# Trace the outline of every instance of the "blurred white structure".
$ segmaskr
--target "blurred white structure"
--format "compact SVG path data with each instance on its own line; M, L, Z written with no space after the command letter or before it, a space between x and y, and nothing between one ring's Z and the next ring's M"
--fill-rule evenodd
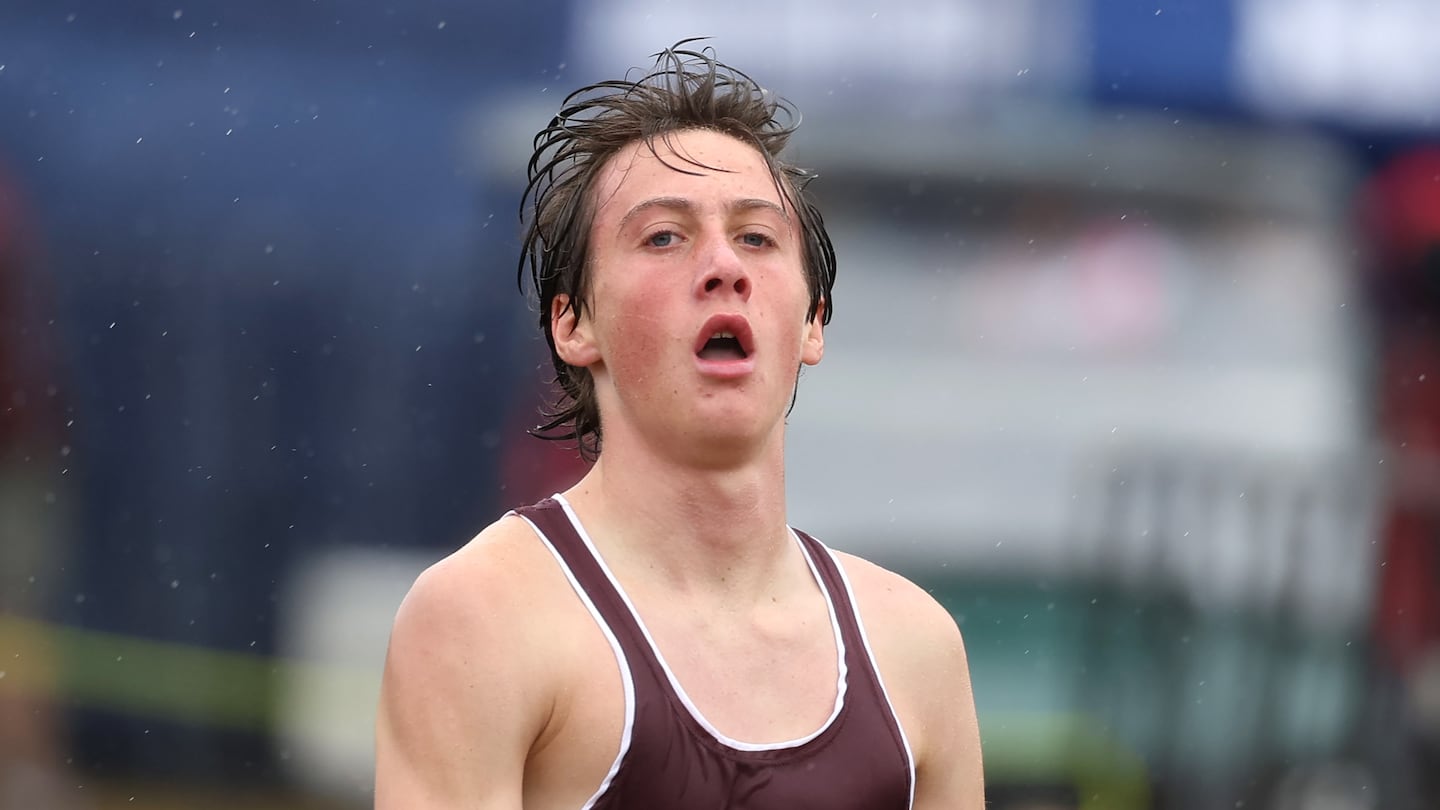
M825 172L818 184L841 261L825 362L805 375L789 435L792 520L837 544L892 559L940 555L980 570L1049 569L1074 562L1065 552L1088 478L1102 475L1107 458L1150 446L1317 464L1364 447L1368 429L1362 362L1367 336L1359 301L1352 306L1352 247L1339 203L1349 180L1346 162L1323 142L1129 114L1123 121L1019 110L1002 122L894 121L867 136L850 129L836 146L823 119L797 145L802 161Z
M289 663L282 671L274 722L277 744L293 778L315 792L368 805L373 794L375 729L381 675L391 627L396 610L413 581L433 559L431 555L373 549L346 549L316 556L300 565L282 590L280 616L284 617L276 652Z

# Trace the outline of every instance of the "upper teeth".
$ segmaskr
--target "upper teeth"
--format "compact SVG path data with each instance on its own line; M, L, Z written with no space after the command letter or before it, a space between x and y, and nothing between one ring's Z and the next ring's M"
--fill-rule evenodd
M717 331L711 338L733 338L736 336L732 333L727 331Z

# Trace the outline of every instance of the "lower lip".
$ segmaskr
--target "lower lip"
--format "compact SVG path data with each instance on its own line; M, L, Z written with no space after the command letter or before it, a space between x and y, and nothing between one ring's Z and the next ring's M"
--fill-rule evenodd
M745 376L753 372L755 367L753 355L742 359L713 360L696 357L696 366L703 376L725 379L732 379Z

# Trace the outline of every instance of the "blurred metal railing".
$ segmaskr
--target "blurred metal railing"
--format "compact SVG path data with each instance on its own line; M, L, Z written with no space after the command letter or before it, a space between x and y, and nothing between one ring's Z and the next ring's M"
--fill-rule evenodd
M1261 799L1289 766L1354 756L1369 691L1367 635L1377 567L1376 509L1379 477L1363 453L1317 461L1262 458L1187 448L1117 453L1096 463L1081 477L1073 564L1094 587L1076 703L1144 757L1166 808L1234 807Z

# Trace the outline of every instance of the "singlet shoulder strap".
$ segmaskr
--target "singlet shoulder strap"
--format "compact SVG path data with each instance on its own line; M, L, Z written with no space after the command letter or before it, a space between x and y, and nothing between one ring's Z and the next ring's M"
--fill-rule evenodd
M851 678L863 677L894 742L903 751L909 770L911 805L914 798L915 773L913 753L882 677L857 606L853 589L841 563L829 548L805 532L791 528L809 553L824 584L835 604L836 614L845 641L847 662ZM859 683L852 679L851 687L858 687ZM851 692L858 698L858 689L852 688Z
M848 579L835 556L828 547L805 532L792 528L812 560L826 590L835 604L836 616L841 628L847 650L852 650L868 652L868 646ZM868 659L870 655L861 656Z
M591 609L597 621L618 643L639 686L657 686L664 682L663 672L654 658L645 635L624 597L617 589L600 561L577 530L564 504L556 498L547 498L529 506L515 509L514 513L531 524L562 566L576 591Z

